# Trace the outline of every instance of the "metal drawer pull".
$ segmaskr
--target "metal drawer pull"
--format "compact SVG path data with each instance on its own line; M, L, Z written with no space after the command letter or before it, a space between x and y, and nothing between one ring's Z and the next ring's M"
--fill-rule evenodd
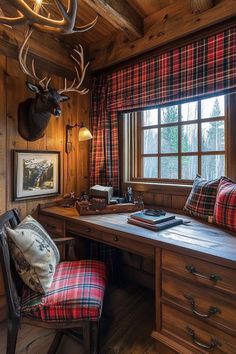
M45 223L45 225L44 223L45 227L47 227L51 229L56 229L56 225L52 225L52 224Z
M187 265L186 268L187 271L192 274L196 276L201 278L210 280L216 282L222 280L222 279L219 275L213 274L209 274L211 275L207 276L198 272L197 271L195 267L190 265Z
M90 233L91 231L91 229L90 228L86 228L85 231L86 233Z
M118 240L119 240L117 236L114 236L113 239L116 243Z
M194 330L187 326L187 332L188 334L191 338L193 343L202 348L209 350L213 350L215 348L222 345L215 339L211 339L211 340L210 344L207 344L203 343L197 339L195 334Z
M189 302L192 309L192 313L201 318L208 318L218 313L221 313L220 309L216 307L210 306L207 314L203 314L197 311L197 306L194 299L191 295L184 294L184 296Z

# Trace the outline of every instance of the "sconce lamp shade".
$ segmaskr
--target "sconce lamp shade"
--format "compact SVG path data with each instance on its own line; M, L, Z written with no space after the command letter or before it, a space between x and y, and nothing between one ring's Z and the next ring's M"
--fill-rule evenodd
M83 124L84 123L77 123L73 125L66 124L66 144L65 149L67 153L70 153L72 150L72 129L76 127L80 128L79 129L78 136L78 140L81 141L86 141L92 139L93 137L91 133Z
M79 141L84 141L92 139L93 137L90 131L84 126L80 128L79 131Z

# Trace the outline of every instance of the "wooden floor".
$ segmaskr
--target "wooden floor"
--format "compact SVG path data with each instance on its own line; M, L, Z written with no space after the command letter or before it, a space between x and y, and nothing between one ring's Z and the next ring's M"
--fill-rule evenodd
M109 288L107 292L107 296L105 300L104 313L103 319L101 323L101 345L100 354L156 354L160 351L156 349L154 341L150 336L154 321L154 292L135 285L123 285ZM22 326L18 338L16 354L46 354L49 346L53 338L54 333L52 331L28 326ZM79 344L72 339L64 337L57 354L83 354L83 351ZM0 354L5 354L6 328L6 323L0 323ZM164 353L169 353L169 351L164 351Z

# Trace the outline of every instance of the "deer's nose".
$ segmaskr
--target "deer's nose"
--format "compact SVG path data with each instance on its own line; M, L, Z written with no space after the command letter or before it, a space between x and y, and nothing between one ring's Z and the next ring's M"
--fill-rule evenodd
M55 108L54 110L54 114L57 118L58 117L61 115L61 109L59 108Z

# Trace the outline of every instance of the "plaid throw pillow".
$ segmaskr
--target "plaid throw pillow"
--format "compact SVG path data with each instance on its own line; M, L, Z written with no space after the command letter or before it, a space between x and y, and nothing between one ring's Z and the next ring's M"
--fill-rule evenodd
M192 189L185 205L184 209L189 215L202 218L206 220L211 221L214 213L214 208L216 199L217 191L221 178L209 181L204 179L197 175L194 181Z
M218 189L215 207L214 212L214 219L215 223L219 225L227 228L232 231L236 232L236 183L226 179L223 179L220 183Z

